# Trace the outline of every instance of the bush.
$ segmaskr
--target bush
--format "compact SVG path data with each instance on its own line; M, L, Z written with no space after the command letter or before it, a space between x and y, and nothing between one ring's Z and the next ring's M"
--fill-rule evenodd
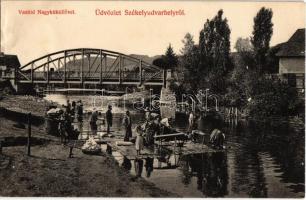
M181 98L182 100L182 96L185 92L185 90L184 85L180 84L179 84L173 80L171 80L169 87L170 90L175 93L175 95L178 102Z
M284 116L297 115L300 110L301 106L301 100L298 99L298 95L296 89L291 87L287 84L279 80L275 80L270 78L260 78L253 86L253 91L252 100L248 106L250 111L250 115L254 117L263 117L280 116Z

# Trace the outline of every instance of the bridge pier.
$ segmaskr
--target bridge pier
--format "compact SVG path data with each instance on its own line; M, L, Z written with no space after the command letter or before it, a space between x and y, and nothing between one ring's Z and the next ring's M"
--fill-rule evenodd
M142 85L142 71L143 73L142 68L142 60L139 60L139 72L140 76L139 85Z
M166 88L167 86L167 73L168 73L164 68L163 71L163 87ZM171 72L170 71L170 73L171 73ZM170 74L170 76L171 76L171 75Z

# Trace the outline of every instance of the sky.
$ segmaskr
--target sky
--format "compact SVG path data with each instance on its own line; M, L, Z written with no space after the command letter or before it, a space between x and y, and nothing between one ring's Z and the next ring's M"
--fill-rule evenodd
M271 46L288 40L291 35L299 28L305 28L305 6L303 2L266 2L192 1L89 1L14 1L2 0L1 25L1 34L2 38L1 51L7 54L17 54L22 65L46 54L62 50L76 48L100 48L128 54L137 54L153 56L163 54L170 42L177 54L182 47L182 40L187 32L192 34L196 43L198 43L199 33L207 19L213 18L219 9L223 9L224 15L228 20L231 31L231 45L232 51L237 37L251 37L253 27L253 18L261 7L271 8L273 12L273 35L271 41ZM185 15L175 16L124 16L124 10L150 10L184 10ZM75 10L75 15L41 15L37 14L27 15L20 15L19 10L37 10L53 10L60 9ZM122 11L122 16L114 16L96 15L96 9L107 11Z

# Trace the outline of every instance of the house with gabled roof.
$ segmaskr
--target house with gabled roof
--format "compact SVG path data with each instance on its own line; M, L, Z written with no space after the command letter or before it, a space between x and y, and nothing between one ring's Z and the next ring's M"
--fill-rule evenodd
M282 44L279 50L276 55L279 59L279 68L278 72L282 80L287 81L289 85L297 88L299 92L304 94L305 86L305 28L303 29L299 29L292 35L288 41Z

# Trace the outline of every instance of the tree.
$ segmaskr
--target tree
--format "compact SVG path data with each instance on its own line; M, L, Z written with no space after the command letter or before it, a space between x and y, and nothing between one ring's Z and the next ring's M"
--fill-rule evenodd
M236 60L238 60L239 61L235 63L235 67L237 70L237 67L251 69L251 70L255 68L254 61L254 54L253 50L254 50L252 43L251 45L251 40L248 38L243 38L239 37L236 42L234 48L236 49L237 53Z
M160 56L162 57L157 58L154 60L153 60L152 64L157 66L163 69L166 69L168 64L166 63L166 59L164 55Z
M153 64L164 69L175 69L178 65L178 59L172 48L171 44L170 43L165 53L165 55L163 55L159 58L155 59L152 63Z
M278 73L279 67L278 68L279 63L279 59L276 55L279 51L282 45L283 44L279 44L269 49L266 56L266 63L265 65L264 72L271 74L273 74Z
M269 49L270 41L271 38L273 33L273 26L272 19L273 13L271 9L267 9L264 7L262 7L257 14L254 19L253 33L253 37L251 39L252 44L254 48L255 60L257 71L261 74L263 71L265 67L266 59L266 55Z
M197 47L194 42L193 37L190 33L187 33L182 41L184 45L182 49L179 51L182 53L181 60L180 64L184 70L184 83L185 89L190 90L196 91L198 89L199 85L199 81L201 80L202 76L200 72L199 63L199 52Z
M193 37L190 33L186 33L186 35L185 35L183 40L182 41L182 42L184 45L182 49L181 48L180 52L182 55L186 55L190 53L194 47L195 43L193 39Z
M226 18L223 18L223 10L219 10L216 16L211 20L207 19L206 23L200 33L199 43L200 63L202 73L205 74L205 79L202 85L211 88L213 92L220 93L224 93L226 88L225 78L225 74L228 72L230 65L229 52L230 54L230 34L231 32Z
M167 49L165 54L166 62L168 65L168 67L166 67L171 69L172 69L172 70L176 68L178 64L178 59L175 53L174 52L172 47L170 43Z
M249 52L253 51L253 47L251 43L251 40L248 38L243 38L239 37L236 42L234 47L238 53Z
M232 58L234 67L231 73L229 79L229 83L230 81L227 97L227 99L231 105L242 107L246 106L247 100L250 96L251 86L252 88L251 82L253 75L254 64L253 47L249 38L243 38L239 37L236 42L234 47L237 52L232 54Z

